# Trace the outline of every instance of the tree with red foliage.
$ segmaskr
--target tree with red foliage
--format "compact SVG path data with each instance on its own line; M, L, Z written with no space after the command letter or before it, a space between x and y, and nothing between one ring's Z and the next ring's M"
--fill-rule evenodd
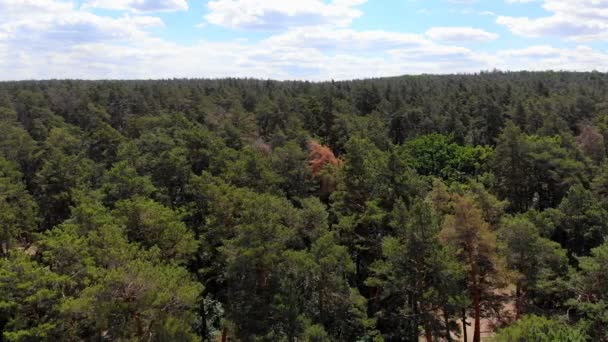
M330 148L311 139L308 144L309 156L309 164L313 176L320 181L320 189L322 194L328 194L333 191L335 184L335 170L342 164L341 160L336 157Z
M580 132L576 139L578 145L581 150L588 156L596 162L600 163L604 159L606 154L603 135L594 126L588 125L582 125Z

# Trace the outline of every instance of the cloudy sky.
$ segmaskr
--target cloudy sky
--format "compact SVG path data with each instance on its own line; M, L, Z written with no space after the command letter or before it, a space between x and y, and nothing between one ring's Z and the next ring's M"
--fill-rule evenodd
M0 0L0 80L66 78L82 78L86 79L202 77L250 77L280 79L335 80L423 73L470 73L482 70L591 70L608 71L608 0L210 0Z

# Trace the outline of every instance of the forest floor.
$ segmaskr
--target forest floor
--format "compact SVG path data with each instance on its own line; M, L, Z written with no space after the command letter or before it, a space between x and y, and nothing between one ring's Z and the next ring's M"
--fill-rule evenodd
M515 286L513 285L497 291L497 294L509 296L509 300L504 304L502 312L502 319L515 317L515 313L516 313L514 296L515 290ZM483 318L480 323L481 327L481 337L482 341L491 341L494 336L496 329L500 326L500 322L495 318ZM464 341L464 337L462 336L454 339L463 342L468 342L472 341L474 330L473 317L467 317L467 321L471 323L467 328L467 333L468 341Z

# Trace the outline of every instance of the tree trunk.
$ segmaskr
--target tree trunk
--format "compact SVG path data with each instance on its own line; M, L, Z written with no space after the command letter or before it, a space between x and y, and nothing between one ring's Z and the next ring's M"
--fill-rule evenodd
M137 336L139 337L138 340L143 340L144 334L145 334L142 322L138 313L134 313L133 316L136 323Z
M466 313L466 309L462 309L462 325L464 341L467 342L468 342L467 325L466 319L467 317Z
M515 318L516 320L519 319L522 308L521 307L521 296L522 296L521 292L521 288L519 282L516 285L515 307Z
M417 301L413 293L410 293L410 302L412 310L413 316L412 323L411 340L413 341L417 341L419 336L418 332L419 320L419 314L418 310Z
M5 319L1 318L0 319L0 342L3 342L4 340L4 329L7 322Z
M444 320L446 335L446 341L448 342L452 342L451 334L450 330L449 321L449 316L448 311L444 308L443 310Z
M325 319L324 302L324 295L323 291L319 291L318 298L319 316L319 320L321 323L325 323Z
M433 340L432 329L428 326L426 326L425 329L425 336L426 342L433 342Z
M476 284L475 288L474 301L474 310L475 314L474 331L473 342L479 342L481 341L480 334L480 319L481 313L480 292L478 287Z
M205 301L204 297L201 297L199 305L199 311L201 318L201 324L199 330L199 336L204 340L208 339L207 338L207 317L205 305Z
M227 327L223 327L222 332L221 338L221 342L226 342L227 340L228 329Z

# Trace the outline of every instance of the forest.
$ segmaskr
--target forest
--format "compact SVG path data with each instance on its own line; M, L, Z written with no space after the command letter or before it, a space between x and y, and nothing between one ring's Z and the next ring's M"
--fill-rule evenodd
M0 342L9 341L460 341L608 341L608 74L596 72L491 72L477 74L412 76L333 82L278 81L247 79L193 79L113 81L63 80L0 82Z

